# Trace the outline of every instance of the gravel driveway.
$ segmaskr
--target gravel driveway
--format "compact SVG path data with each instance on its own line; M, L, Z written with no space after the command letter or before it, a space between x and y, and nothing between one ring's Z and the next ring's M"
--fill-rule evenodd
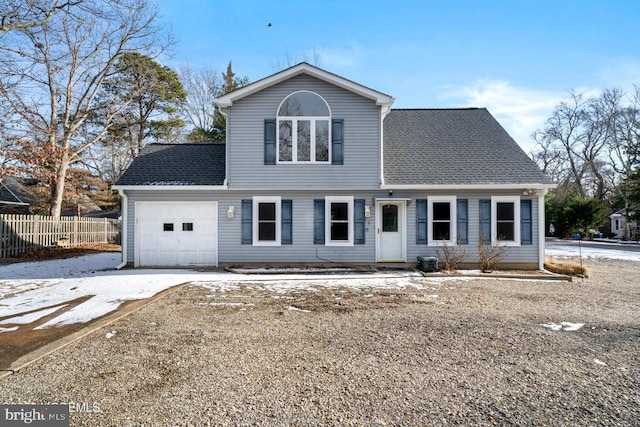
M71 425L504 425L634 425L640 417L640 265L636 262L591 260L592 278L571 283L492 280L447 281L420 289L388 289L346 288L278 292L249 284L224 292L193 284L4 380L0 386L0 403L72 402Z

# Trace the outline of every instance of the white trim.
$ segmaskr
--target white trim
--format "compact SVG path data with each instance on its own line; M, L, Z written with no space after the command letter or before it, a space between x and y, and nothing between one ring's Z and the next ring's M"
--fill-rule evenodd
M216 190L228 190L228 185L114 185L111 187L113 190L124 191L138 191L142 190L161 191L173 190L176 191L194 191L203 190L207 191Z
M252 246L281 246L281 196L253 196L252 201ZM258 239L259 235L259 203L275 203L276 213L275 224L276 228L275 241L261 241Z
M413 199L409 198L405 198L395 197L397 198L389 197L379 197L381 198L374 197L374 201L382 201L386 202L391 201L391 202L396 201L400 202L401 201L405 202L409 202Z
M375 224L376 236L375 245L376 243L375 252L376 262L407 262L407 202L412 199L392 198L375 198ZM402 216L402 226L401 230L402 236L402 255L400 260L393 260L381 259L380 254L380 238L381 234L380 231L382 224L380 223L382 218L382 211L381 211L383 204L394 204L398 206L402 209L401 218Z
M325 246L354 246L354 196L325 196ZM348 241L331 241L331 203L347 203L348 205L347 219L348 229Z
M375 101L377 106L383 106L383 110L390 108L395 98L374 90L334 74L313 66L304 62L284 70L262 79L214 100L215 104L221 109L231 107L234 102L252 94L302 74L306 74L347 90L369 99Z
M25 206L29 206L29 203L21 202L14 202L4 201L0 201L0 205L12 205Z
M121 202L122 209L121 212L121 250L122 262L115 268L119 270L127 265L128 261L127 259L128 253L128 234L127 230L128 218L128 197L124 191L122 189L118 190L118 191L122 199Z
M491 239L492 245L521 246L521 239L520 206L520 196L491 196ZM514 240L498 240L497 235L497 203L513 203L514 215Z
M280 114L279 113L283 103L290 97L295 94L300 93L309 93L318 96L325 104L329 112L328 118L329 117L331 117L332 113L331 114L331 109L327 101L322 96L315 92L310 90L302 89L304 90L298 90L290 93L289 95L285 96L278 106L277 110L276 111L276 117L293 117L291 116L280 116ZM320 117L326 117L324 116L317 116ZM312 117L317 117L315 116L309 116ZM298 116L293 116L296 117L300 117Z
M428 246L436 246L456 244L457 240L457 200L456 196L429 196L427 199L427 238ZM433 234L433 202L438 203L450 203L450 215L449 228L450 240L442 240L434 239Z
M544 270L545 254L545 246L546 242L545 235L546 230L545 211L545 191L544 193L539 194L537 199L538 207L538 239L539 259L538 266L539 270Z
M420 184L408 184L400 185L384 184L380 186L380 189L387 190L530 190L541 191L548 189L556 188L558 184L551 184L532 183L528 184L440 184L436 185Z

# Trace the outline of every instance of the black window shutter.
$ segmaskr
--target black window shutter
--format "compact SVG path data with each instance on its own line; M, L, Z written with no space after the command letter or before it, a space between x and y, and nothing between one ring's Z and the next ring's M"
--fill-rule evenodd
M532 245L532 200L521 200L521 245Z
M479 215L480 219L480 231L479 235L482 240L483 238L485 244L491 244L491 200L485 200L479 200L480 206L480 211Z
M325 199L314 199L314 244L325 244Z
M281 200L281 244L292 244L292 200Z
M246 200L242 200L242 208L241 231L241 244L252 244L252 200L248 200L244 199Z
M427 244L427 229L428 225L427 218L427 199L416 199L416 244Z
M333 119L332 122L332 164L337 165L343 165L344 161L344 148L343 119Z
M457 238L459 243L464 244L468 244L468 199L457 199Z
M354 244L365 244L365 199L354 199Z
M276 121L273 119L266 119L264 122L264 165L276 165Z

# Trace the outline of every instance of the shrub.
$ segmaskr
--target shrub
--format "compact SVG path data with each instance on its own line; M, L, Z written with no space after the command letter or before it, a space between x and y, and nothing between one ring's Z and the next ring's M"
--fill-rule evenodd
M482 272L488 272L494 269L503 259L509 247L504 244L499 242L493 245L483 237L481 237L478 242L478 251L480 266Z
M576 276L581 277L589 277L590 273L589 269L587 267L581 266L578 262L570 260L561 260L549 257L546 257L544 266L546 270L551 272L560 274Z
M456 271L458 265L463 261L466 256L466 251L463 246L460 245L460 239L456 244L443 243L436 251L442 269L446 271Z

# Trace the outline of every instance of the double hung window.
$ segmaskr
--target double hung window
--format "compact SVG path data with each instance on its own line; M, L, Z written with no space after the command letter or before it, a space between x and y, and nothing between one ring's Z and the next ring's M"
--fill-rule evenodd
M261 245L265 246L270 245L280 245L281 235L280 225L281 221L281 197L254 197L253 200L253 244L257 246Z
M428 197L428 238L429 244L451 244L456 243L457 239L456 214L456 196L438 196L438 197Z
M517 196L494 196L491 200L491 216L492 220L491 229L491 241L513 246L519 246L521 241L520 232L521 234L520 225L521 221L520 216L520 198Z

